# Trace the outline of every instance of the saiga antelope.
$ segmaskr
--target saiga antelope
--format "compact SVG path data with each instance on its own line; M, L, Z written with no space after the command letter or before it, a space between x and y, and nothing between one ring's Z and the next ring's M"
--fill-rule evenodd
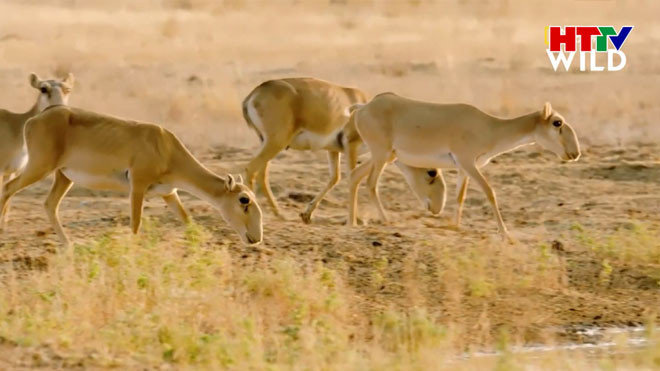
M55 179L45 205L48 216L56 232L64 244L68 245L69 241L61 226L58 215L59 204L74 182L93 189L116 190L128 190L130 194L131 214L130 222L133 233L137 233L140 227L144 196L149 192L159 195L186 221L188 217L177 195L177 187L186 190L210 203L219 210L224 220L237 232L245 244L256 244L262 241L262 212L249 188L229 175L221 177L208 170L191 154L174 134L158 125L121 119L65 106L55 106L28 120L24 129L28 155L28 161L23 171L5 185L0 200L0 214L4 214L9 200L15 193L55 171Z
M330 178L324 189L311 201L300 215L304 223L310 223L312 214L322 199L340 181L340 156L343 151L348 158L349 170L355 168L360 150L364 146L352 122L348 122L347 108L353 104L367 102L366 94L359 89L337 85L326 81L312 78L287 78L267 81L259 85L247 95L242 104L244 117L247 123L257 134L262 142L262 146L259 152L246 166L246 182L253 190L256 177L273 211L277 216L281 216L279 207L272 193L268 179L268 168L270 160L283 150L290 148L298 150L327 150ZM399 168L416 195L432 213L438 213L444 205L444 182L436 169L424 169L411 167L397 162Z
M74 83L74 76L70 73L62 80L42 80L34 73L29 74L29 81L31 86L39 91L36 101L29 111L22 113L15 113L0 109L0 193L2 186L6 180L10 179L24 167L27 162L27 154L23 134L23 129L27 120L36 115L48 107L55 105L66 105ZM7 212L4 218L2 222L7 218Z
M350 108L358 131L371 153L371 163L362 164L351 173L350 188L349 219L352 225L356 225L357 201L357 190L360 183L367 175L371 201L377 208L382 219L388 220L378 195L378 180L385 165L395 159L410 166L422 167L459 168L458 205L456 216L456 227L460 224L462 209L470 177L479 184L491 204L501 234L508 238L508 232L500 213L494 191L479 169L496 156L524 145L537 143L566 161L576 161L580 155L579 142L573 129L560 114L553 110L548 102L541 110L512 119L502 119L491 116L470 105L464 104L437 104L418 101L398 96L392 93L382 93L365 105L355 105Z

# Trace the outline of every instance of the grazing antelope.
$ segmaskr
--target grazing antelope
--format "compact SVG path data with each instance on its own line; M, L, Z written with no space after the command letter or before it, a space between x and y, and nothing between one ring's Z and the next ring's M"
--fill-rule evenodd
M74 182L92 189L117 190L128 190L130 194L132 233L138 233L145 194L152 193L160 196L186 221L188 217L177 195L177 187L186 190L210 203L219 210L224 220L237 232L245 244L256 244L262 241L262 212L249 188L231 176L221 177L208 170L193 156L173 133L157 125L126 120L66 106L54 106L27 121L24 131L28 155L28 163L21 173L5 185L0 202L0 213L5 213L9 200L15 193L55 171L55 180L45 204L48 216L56 232L64 244L68 245L69 241L61 226L58 215L59 204Z
M31 73L29 77L30 85L39 91L36 101L30 110L24 113L15 113L0 109L0 189L5 181L11 178L24 167L27 162L27 154L24 141L23 132L24 125L28 119L36 115L48 107L55 105L66 105L74 83L74 77L70 72L64 80L42 80L36 74ZM7 214L4 215L6 220Z
M339 86L326 81L312 78L286 78L267 81L255 88L243 101L243 114L247 123L257 134L262 142L262 146L259 152L246 166L246 182L253 190L255 177L258 177L259 185L265 194L274 213L281 218L278 205L272 193L268 180L268 168L270 160L283 150L290 148L298 150L327 150L330 178L324 189L311 201L300 215L304 223L310 223L312 214L324 197L340 180L340 156L343 151L347 155L349 168L355 168L360 147L364 147L352 121L347 122L346 108L353 104L367 102L366 94L355 88ZM396 163L415 193L431 212L438 213L445 200L439 198L445 193L437 188L444 187L444 182L436 182L438 170L413 168L401 163Z
M470 105L462 104L437 104L418 101L398 96L392 93L382 93L365 105L355 105L350 108L357 130L372 154L371 162L363 164L351 173L350 190L349 219L352 225L356 224L357 201L357 190L361 181L368 175L368 185L372 202L377 208L382 219L388 220L378 195L378 180L385 165L395 159L410 166L433 168L459 168L458 205L455 225L459 226L469 178L478 183L490 202L501 234L508 238L508 232L499 211L494 191L480 171L495 156L529 144L537 143L566 161L576 161L580 155L578 139L573 129L560 114L553 110L548 102L542 110L512 119L502 119L491 116Z

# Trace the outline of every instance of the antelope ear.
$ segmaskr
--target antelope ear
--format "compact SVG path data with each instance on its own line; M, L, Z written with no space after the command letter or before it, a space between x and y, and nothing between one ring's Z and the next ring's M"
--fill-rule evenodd
M32 87L36 88L37 90L39 87L39 83L41 80L35 73L31 73L29 76L29 81Z
M75 82L75 78L73 74L70 71L62 81L63 83L69 86L69 88L73 88Z
M237 174L236 181L238 184L243 184L243 180L242 175L239 174L238 176Z
M551 117L552 113L552 108L550 103L548 102L546 102L543 109L543 116L544 120L548 120Z
M228 192L232 191L235 187L236 186L236 182L234 178L231 174L228 174L227 177L226 184L225 182L226 191Z

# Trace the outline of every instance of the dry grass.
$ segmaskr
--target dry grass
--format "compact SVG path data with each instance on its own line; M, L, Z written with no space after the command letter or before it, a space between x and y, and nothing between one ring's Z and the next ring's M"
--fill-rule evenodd
M657 224L634 221L625 223L614 232L606 235L592 231L586 230L580 225L574 225L572 229L576 239L581 246L592 251L601 261L601 269L599 276L604 285L611 285L612 273L616 270L622 271L631 270L638 272L646 277L646 285L660 286L660 237Z
M276 261L266 270L245 270L235 265L225 249L209 249L204 242L204 231L194 226L188 229L185 239L179 243L164 243L159 237L162 231L151 223L141 238L129 240L112 232L86 245L79 245L72 251L53 256L48 271L25 274L17 272L6 279L1 300L3 313L0 327L3 339L22 346L46 344L69 359L81 358L101 366L132 364L156 365L165 362L211 366L264 367L269 364L289 365L302 361L325 364L347 349L348 338L354 331L341 285L331 271L318 267L303 271L291 261Z
M343 274L322 264L306 265L287 258L268 258L255 266L241 264L227 251L234 246L215 247L208 242L209 234L203 227L191 225L181 239L149 220L142 235L133 239L118 231L111 231L96 239L50 256L46 269L11 269L4 272L0 290L0 340L25 349L24 356L13 365L38 366L136 367L169 364L181 367L229 368L311 368L333 369L452 368L493 367L509 369L525 364L560 369L598 366L607 369L609 364L652 367L660 361L658 350L652 347L626 356L605 353L593 360L577 352L578 363L562 361L560 350L534 359L510 351L517 342L516 335L532 328L544 313L541 306L521 300L514 310L523 316L516 324L517 328L500 327L490 339L490 316L485 313L477 324L441 321L420 302L405 311L386 309L370 315L360 309L361 294L345 284ZM464 254L444 255L427 266L441 272L439 293L466 306L488 304L496 294L502 301L508 295L524 296L528 290L543 290L549 293L565 288L558 260L542 251L522 253L513 250L485 259L484 248L473 246ZM503 353L494 356L464 358L472 352L490 348L493 344ZM421 290L426 285L405 282L409 289ZM483 342L468 343L464 340L476 337ZM375 269L386 271L382 263ZM625 339L619 339L623 352Z
M0 296L0 337L6 342L24 347L43 345L63 359L64 364L84 360L85 364L100 366L178 364L210 367L261 368L304 364L316 367L357 367L380 363L384 366L415 356L420 349L447 343L447 330L433 321L422 311L406 314L389 311L373 319L361 317L352 307L352 296L335 272L320 265L304 268L289 259L271 261L268 265L257 268L245 268L233 261L226 249L213 249L205 243L205 230L197 226L190 226L183 240L172 243L161 240L163 231L151 221L140 238L130 239L112 231L97 240L51 257L48 270L28 272L20 270L6 273Z

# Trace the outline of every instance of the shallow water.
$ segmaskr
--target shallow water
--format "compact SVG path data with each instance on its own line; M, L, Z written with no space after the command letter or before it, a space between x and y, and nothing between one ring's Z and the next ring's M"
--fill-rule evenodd
M532 354L536 353L540 354L548 352L561 351L580 351L587 355L605 352L612 354L636 352L650 342L646 337L647 333L647 329L643 326L607 327L581 326L576 328L562 329L561 333L570 333L581 338L581 342L571 342L553 345L541 344L533 344L522 346L513 346L508 349L509 353L520 354ZM478 357L486 357L499 356L504 353L500 351L479 351L464 355L465 358Z

